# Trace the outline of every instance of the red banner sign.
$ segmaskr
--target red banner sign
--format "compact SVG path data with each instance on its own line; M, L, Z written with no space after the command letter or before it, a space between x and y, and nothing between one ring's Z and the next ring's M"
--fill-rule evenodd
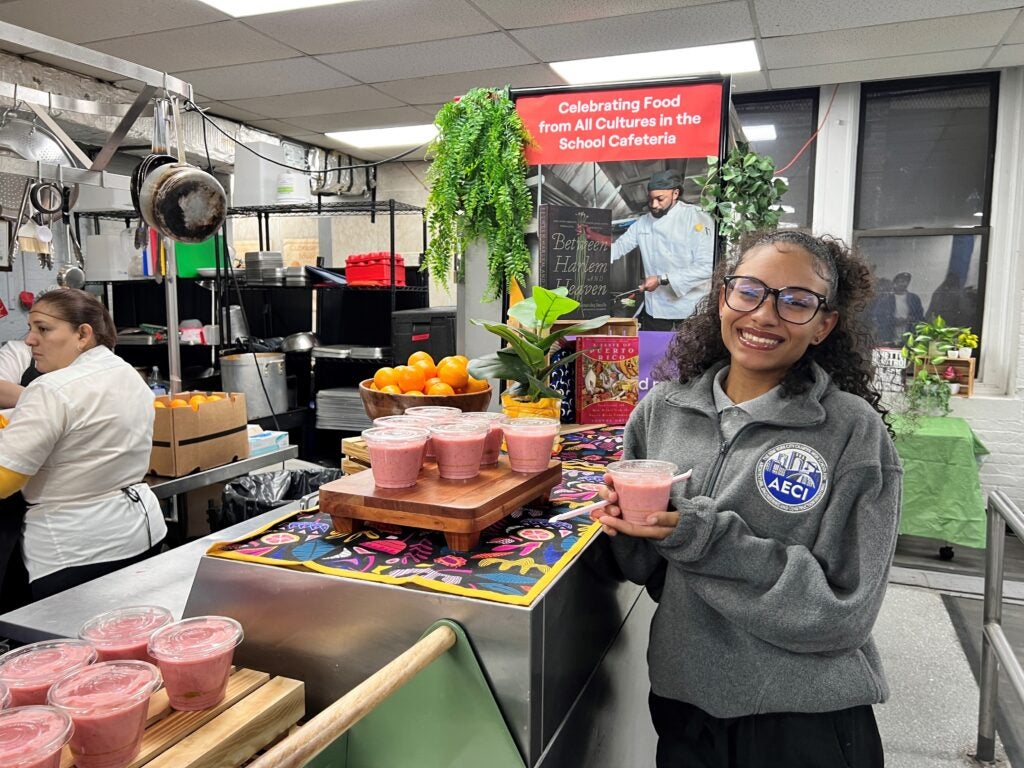
M722 86L721 82L582 92L563 92L517 98L516 108L537 145L526 150L527 161L530 165L698 157L718 154L721 122Z

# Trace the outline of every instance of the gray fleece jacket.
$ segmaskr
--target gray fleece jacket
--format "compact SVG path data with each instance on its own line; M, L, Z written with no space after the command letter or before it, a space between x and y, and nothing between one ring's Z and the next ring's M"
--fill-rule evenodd
M691 480L674 486L671 504L681 513L677 527L666 539L656 542L619 535L612 539L613 552L627 577L640 585L658 578L661 564L667 564L664 587L652 622L648 655L652 690L660 696L688 702L719 718L771 712L821 712L886 701L888 688L871 631L883 600L898 531L902 470L895 448L879 415L863 399L838 389L821 367L814 366L815 381L809 391L786 400L775 419L746 423L729 442L723 442L711 387L719 364L691 383L660 383L640 403L625 428L624 458L664 459L693 470Z

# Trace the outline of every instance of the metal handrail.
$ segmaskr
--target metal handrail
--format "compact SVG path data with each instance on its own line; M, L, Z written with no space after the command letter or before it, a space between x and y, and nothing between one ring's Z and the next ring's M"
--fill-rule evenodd
M1002 629L1002 610L1005 544L1005 527L1007 523L1020 540L1024 540L1024 514L1002 491L995 491L989 495L987 507L987 541L985 573L978 737L976 759L980 762L995 762L995 726L999 668L1001 664L1017 697L1024 703L1024 673Z

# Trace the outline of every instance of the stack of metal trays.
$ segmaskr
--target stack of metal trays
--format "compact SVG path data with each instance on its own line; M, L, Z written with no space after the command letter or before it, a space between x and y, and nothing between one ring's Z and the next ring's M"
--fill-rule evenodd
M284 268L284 285L295 287L307 287L309 283L306 273L305 267L301 266L290 266Z
M349 356L354 359L380 359L391 356L391 347L373 347L351 346Z
M245 274L247 282L251 284L278 285L284 285L286 273L283 264L283 258L280 252L259 251L255 252L246 252L245 257Z
M315 358L329 358L340 359L349 358L351 351L351 347L347 345L327 345L313 348L312 355Z
M358 431L372 426L372 422L365 412L359 392L357 388L330 388L318 391L316 397L316 428L321 429L328 429Z

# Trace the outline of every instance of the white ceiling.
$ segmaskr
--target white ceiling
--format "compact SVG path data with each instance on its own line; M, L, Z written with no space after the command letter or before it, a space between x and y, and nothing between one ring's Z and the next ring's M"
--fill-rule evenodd
M764 69L733 78L737 91L777 89L1024 65L1024 2L1009 0L540 0L367 0L235 20L195 0L0 0L0 19L175 75L193 84L199 102L215 113L312 144L347 149L322 135L326 131L430 123L441 103L476 86L548 86L563 82L545 65L552 61L692 46L755 38ZM388 153L359 153L376 160ZM24 49L9 50L33 58Z

